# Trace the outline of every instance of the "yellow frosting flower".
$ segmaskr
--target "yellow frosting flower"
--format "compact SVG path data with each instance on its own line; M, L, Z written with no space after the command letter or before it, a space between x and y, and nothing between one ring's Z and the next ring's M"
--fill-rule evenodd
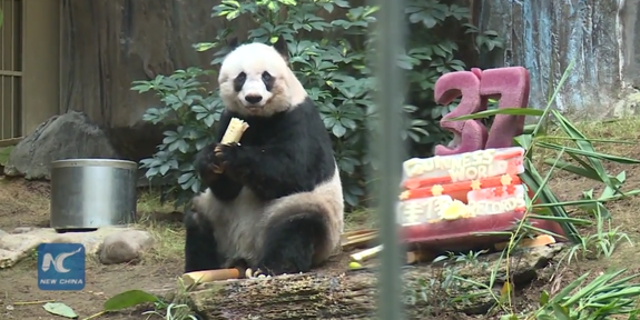
M442 219L447 220L454 220L462 218L467 218L475 216L473 212L471 211L469 207L462 202L458 200L454 200L447 208L443 210L442 215Z

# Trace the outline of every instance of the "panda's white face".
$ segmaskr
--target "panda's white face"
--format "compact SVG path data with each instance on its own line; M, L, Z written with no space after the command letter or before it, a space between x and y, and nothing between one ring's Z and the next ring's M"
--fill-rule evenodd
M267 117L277 112L286 110L303 101L306 93L297 79L289 68L285 59L274 47L259 43L253 43L240 46L227 55L221 66L219 77L219 85L221 97L227 109L246 115Z

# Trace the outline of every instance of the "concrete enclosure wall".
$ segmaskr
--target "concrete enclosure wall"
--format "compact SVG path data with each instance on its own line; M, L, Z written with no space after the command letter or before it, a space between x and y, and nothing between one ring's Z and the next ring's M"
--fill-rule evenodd
M601 117L619 116L631 112L637 112L638 95L635 88L640 86L640 43L635 35L640 28L638 4L640 0L572 0L556 1L484 0L478 14L481 28L495 30L506 39L505 51L483 59L485 63L494 67L520 65L530 70L532 87L530 105L539 108L543 108L573 59L575 63L554 103L559 109L578 117Z

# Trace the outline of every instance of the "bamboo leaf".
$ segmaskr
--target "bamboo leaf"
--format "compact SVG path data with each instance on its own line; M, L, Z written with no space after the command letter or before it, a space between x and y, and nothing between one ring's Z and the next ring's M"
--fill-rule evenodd
M553 237L556 239L566 239L566 237L558 234L554 232L548 230L535 227L531 225L528 225L523 228L532 232L532 233L536 233L545 234Z
M536 136L541 128L542 128L543 120L547 118L548 114L551 109L551 107L564 83L567 79L575 63L576 58L573 58L565 70L559 82L552 95L547 102L543 115L541 116L541 120L536 125L532 133L533 136Z
M560 202L560 201L552 203L538 203L533 205L534 208L547 208L547 207L551 208L558 207L575 206L579 206L598 203L603 203L624 198L631 196L640 195L640 189L634 189L636 190L629 191L624 194L619 194L609 198L605 199L586 199L582 200L568 201ZM523 175L521 178L525 177Z
M623 164L640 164L640 160L610 155L597 152L591 152L582 150L575 148L567 147L552 143L544 142L538 142L538 145L545 148L558 151L563 150L567 153L571 154L571 153L583 155L589 158L603 159Z
M609 210L600 202L598 202L596 206L596 209L598 213L598 216L602 218L603 219L611 219L611 214Z
M576 138L568 137L550 136L542 135L538 134L538 138L545 140L545 139L554 140L562 140L575 141L579 140L588 141L592 143L596 142L607 143L631 144L633 144L637 143L632 141L626 140L608 139L586 138Z
M572 159L573 159L577 162L586 170L593 173L594 175L598 176L598 179L595 180L599 181L602 182L602 181L599 177L598 174L594 168L589 164L578 156L574 154L570 153L568 153Z
M533 129L534 131L536 125L534 124L528 124L530 125L525 125L523 129L523 133L527 135L531 135L533 133Z
M43 307L46 311L52 314L63 317L71 319L77 319L78 317L74 310L65 304L60 302L49 302L45 304L44 303Z
M130 290L118 294L105 301L104 306L104 311L118 311L144 303L154 302L161 301L158 297L154 295L141 290Z
M545 177L539 185L539 189L535 191L534 195L531 200L532 202L536 202L539 196L540 192L541 192L545 189L548 182L558 162L561 158L564 153L564 149L562 149L558 154L552 165L552 168L547 173Z
M541 215L531 214L530 213L529 218L536 219L553 221L558 222L564 222L576 224L587 225L593 224L591 220L576 218L567 217L547 216Z
M605 188L602 193L599 199L607 199L613 197L616 193L614 189L608 186L605 186ZM615 179L616 180L615 182L617 186L621 186L624 182L626 179L626 173L627 172L623 171L617 175Z
M489 236L501 236L510 237L514 234L512 232L506 231L481 231L479 232L471 232L470 234L474 235L475 236L484 236L482 237Z
M584 168L578 167L568 163L562 160L559 160L556 166L557 168L582 177L588 178L593 180L600 181L600 179L596 172L593 172ZM544 159L544 163L548 165L553 165L554 160L550 159Z
M530 150L533 142L533 137L529 134L523 134L514 138L514 142L521 147L526 150ZM529 155L524 155L527 156Z
M561 217L569 217L563 207L556 205L560 202L547 187L541 188L540 186L542 178L534 167L532 161L528 158L524 158L523 164L525 168L525 172L519 175L525 185L535 191L541 189L543 190L540 196L542 204L556 204L554 205L548 205L554 216ZM576 227L570 223L558 222L569 241L576 243L580 243L582 240Z
M486 110L471 114L448 119L446 120L453 121L458 121L476 119L480 119L501 114L507 115L526 116L542 116L544 112L540 110L532 108L502 108L498 109Z
M554 117L558 120L559 124L565 133L569 136L573 138L580 139L575 141L580 150L587 152L593 153L597 153L590 142L582 139L586 139L587 138L560 113L555 110L552 110ZM617 190L618 186L614 186L610 180L608 175L601 161L594 157L589 156L588 160L606 185L611 186Z

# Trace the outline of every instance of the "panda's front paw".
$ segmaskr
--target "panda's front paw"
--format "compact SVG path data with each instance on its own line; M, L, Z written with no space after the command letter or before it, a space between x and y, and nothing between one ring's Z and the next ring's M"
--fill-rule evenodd
M235 180L243 182L248 173L245 166L243 166L240 156L243 150L239 143L230 143L228 144L217 144L214 150L216 160L215 162L219 164L222 170Z
M223 165L221 161L216 157L215 152L215 144L208 146L197 154L195 164L196 169L202 179L208 184L210 184L218 180L221 175L223 171Z
M233 156L234 152L240 145L239 143L234 142L230 143L224 144L218 142L214 148L214 153L215 157L223 161L228 161L229 158Z
M210 162L210 166L213 172L220 174L224 172L227 168L229 164L232 160L234 156L234 151L238 144L234 143L229 144L225 144L217 143L213 149L212 156Z
M272 274L268 272L264 272L264 271L258 268L257 269L247 268L245 272L245 278L250 279L260 279L271 278Z

